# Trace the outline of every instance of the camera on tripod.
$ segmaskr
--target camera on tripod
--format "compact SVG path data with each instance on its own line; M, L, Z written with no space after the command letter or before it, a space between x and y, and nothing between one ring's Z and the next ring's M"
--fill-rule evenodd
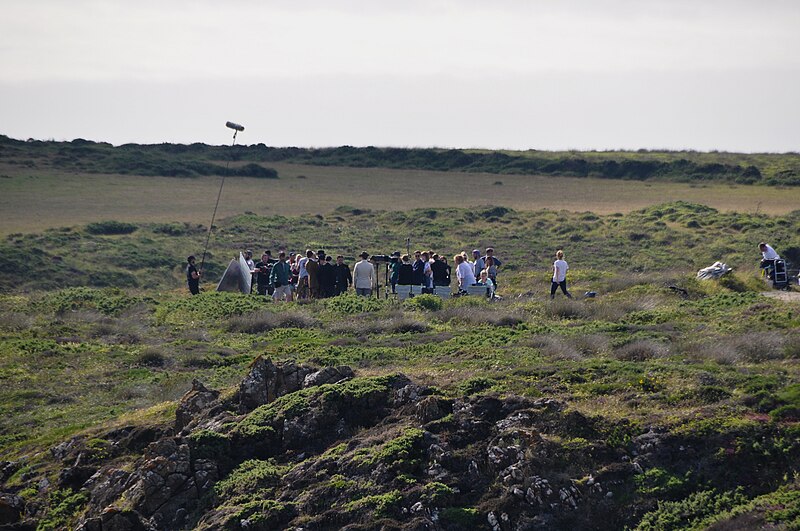
M381 254L379 255L372 255L369 259L375 263L393 263L398 261L399 257L386 254Z

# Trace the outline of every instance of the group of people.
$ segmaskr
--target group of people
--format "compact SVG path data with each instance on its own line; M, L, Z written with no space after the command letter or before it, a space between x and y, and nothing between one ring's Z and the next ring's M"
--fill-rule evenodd
M398 285L420 286L422 292L433 292L434 288L450 286L453 281L452 268L445 256L434 252L417 250L413 254L371 255L365 252L360 253L360 260L351 269L340 254L335 259L323 250L313 251L309 249L304 255L281 250L276 260L269 250L264 251L259 262L254 262L252 250L245 251L244 258L251 272L253 290L262 296L271 296L274 301L321 299L338 295L353 287L358 295L370 296L377 285L379 264L385 263L389 284L394 294ZM493 247L487 247L484 254L476 248L469 257L465 251L454 256L455 270L455 279L459 291L465 291L468 286L485 286L492 297L497 287L497 275L502 263L495 255ZM202 272L197 269L194 256L189 256L186 272L190 294L199 294L199 283ZM564 277L560 278L562 289L568 295ZM567 270L562 267L563 277Z

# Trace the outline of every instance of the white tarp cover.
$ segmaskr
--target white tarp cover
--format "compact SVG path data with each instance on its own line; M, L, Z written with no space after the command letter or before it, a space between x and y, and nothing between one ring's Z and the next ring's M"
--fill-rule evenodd
M724 263L718 261L712 265L708 267L702 269L698 271L697 275L697 279L703 280L718 279L733 270Z
M245 294L249 294L251 289L252 276L250 270L242 253L240 251L238 260L235 259L230 262L217 286L217 291L233 292L238 291Z

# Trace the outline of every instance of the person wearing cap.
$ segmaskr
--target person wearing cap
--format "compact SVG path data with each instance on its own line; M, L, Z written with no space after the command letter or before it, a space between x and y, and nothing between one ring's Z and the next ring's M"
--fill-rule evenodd
M188 289L189 289L191 295L196 295L200 293L199 286L199 280L201 275L201 271L196 268L195 264L196 258L192 255L187 258L187 266L186 273Z
M279 253L279 261L273 265L270 275L270 282L274 289L272 297L274 302L282 301L291 302L293 298L290 283L291 273L291 269L286 260L286 254L284 250Z
M344 258L341 254L336 257L336 265L334 266L336 283L335 294L338 295L345 293L349 286L353 285L353 279L348 265L344 262Z
M356 289L356 294L362 296L370 297L371 296L374 283L374 267L368 260L369 256L367 252L362 252L360 256L362 260L355 264L353 271L353 283Z
M495 289L497 288L497 268L503 264L494 254L494 249L491 247L486 247L486 254L483 258L484 262L484 268L487 268L487 263L486 265L487 258L492 258L492 264L488 266L488 273L489 277L493 282Z
M472 252L473 261L472 264L473 268L473 272L476 278L480 277L480 273L485 267L485 261L481 254L480 250L474 249Z

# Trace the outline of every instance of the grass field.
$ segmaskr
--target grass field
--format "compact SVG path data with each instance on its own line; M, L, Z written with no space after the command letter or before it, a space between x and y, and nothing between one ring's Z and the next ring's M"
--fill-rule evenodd
M776 215L790 212L800 207L800 189L741 185L623 181L603 179L357 168L273 164L281 179L229 178L226 182L219 207L218 218L250 211L262 215L295 215L303 213L326 213L342 205L351 205L362 209L403 210L425 207L466 207L491 204L522 210L544 209L594 212L598 214L624 213L669 201L681 200L708 205L722 211L759 212ZM138 222L146 221L157 222L182 221L207 225L219 190L220 177L181 178L69 173L0 164L0 234L40 231L44 229L110 219Z

